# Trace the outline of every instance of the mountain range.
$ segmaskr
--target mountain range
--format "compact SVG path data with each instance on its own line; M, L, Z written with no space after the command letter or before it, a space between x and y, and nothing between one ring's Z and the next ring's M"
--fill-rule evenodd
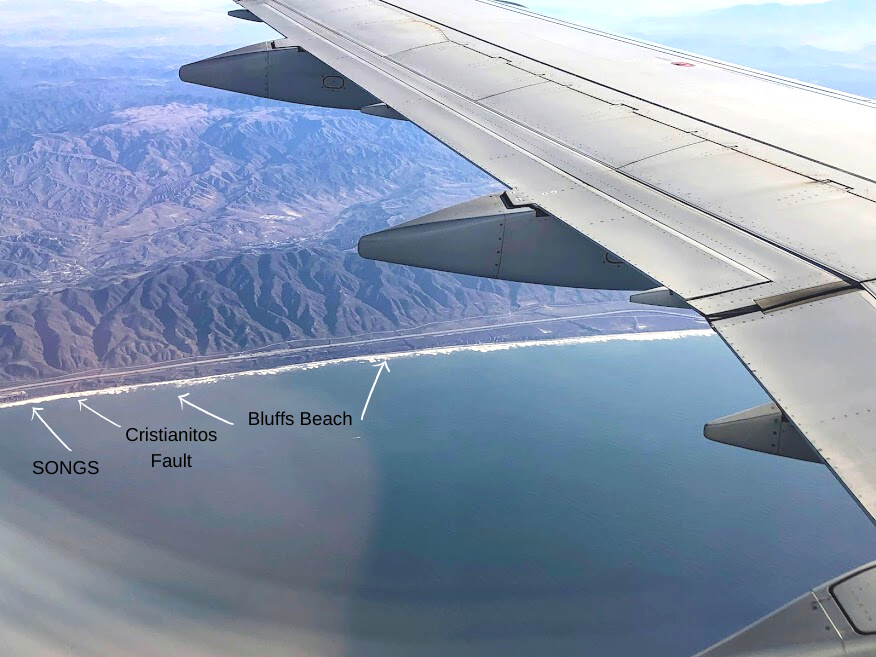
M183 85L175 77L178 64L203 52L173 49L136 51L105 49L94 58L73 48L56 50L56 58L20 49L0 49L2 137L0 141L0 380L12 384L95 370L163 363L182 358L232 353L278 343L358 336L410 328L441 321L501 316L520 308L546 304L583 305L620 300L623 295L501 283L362 261L353 250L360 235L499 189L494 181L410 124L346 112L277 104ZM27 70L27 83L9 71Z
M0 380L8 387L79 373L137 367L291 344L407 331L438 322L464 320L469 325L533 307L623 307L624 294L545 288L483 280L362 261L353 250L359 236L498 189L496 182L411 125L348 112L293 106L184 85L176 78L179 65L216 53L219 47L67 45L48 47L0 47ZM781 35L820 23L826 36L856 15L859 26L868 26L876 6L856 0L834 0L819 5L739 7L687 17L638 22L639 36L813 82L876 97L874 47L838 53L785 39ZM0 18L13 10L28 15L28 7L0 1ZM673 318L675 327L697 326L694 316ZM105 30L116 17L100 17L91 27ZM48 31L66 27L54 18L42 26ZM55 18L65 2L45 5Z

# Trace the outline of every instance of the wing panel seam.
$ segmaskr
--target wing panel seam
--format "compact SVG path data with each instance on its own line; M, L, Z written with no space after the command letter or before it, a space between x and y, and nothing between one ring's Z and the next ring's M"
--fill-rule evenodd
M453 30L470 38L487 43L493 47L508 51L518 57L529 60L598 86L634 99L677 115L723 131L793 156L801 158L818 165L841 172L858 179L871 183L876 183L876 179L870 178L771 143L680 111L620 89L553 65L541 60L530 57L483 39L472 34L449 26L384 0L381 2L412 15L435 23L445 28ZM747 76L759 79L763 79L752 72L734 71ZM824 95L830 95L825 93L802 87L803 89ZM857 104L872 108L872 105L854 101ZM838 99L854 102L839 95ZM786 83L781 83L785 86L793 86ZM714 62L703 60L713 65ZM686 56L692 56L684 52Z
M787 254L847 282L855 280L826 265L816 261L788 247L735 222L666 191L623 170L629 163L617 168L611 166L534 128L491 108L481 104L480 100L468 99L466 96L442 83L431 79L408 66L389 57L384 56L353 38L304 15L282 2L277 2L286 9L332 33L357 45L389 65L400 67L410 74L442 89L456 97L463 103L472 102L477 109L507 121L536 136L607 171L614 172L632 183L649 189L690 209L701 213L706 216ZM427 98L463 118L469 123L501 140L507 145L535 159L541 164L551 167L571 180L599 193L620 206L626 208L651 222L683 235L660 220L643 213L617 198L582 180L565 169L547 161L528 150L504 138L494 130L487 127L480 121L469 116L469 112L464 113L425 93L388 71L362 59L357 55L358 59L374 70L391 77L397 82L406 86L421 97ZM769 278L722 253L719 257L725 262L741 267L760 278ZM811 177L761 159L738 150L744 156L753 158L812 180ZM705 249L712 255L721 253L689 236L685 236L688 241ZM702 139L692 145L708 142L722 148L728 147L708 139ZM646 120L652 120L663 125L670 125L645 115L637 114ZM688 144L665 151L669 152L692 146ZM670 126L682 133L693 134L674 127ZM310 30L312 34L324 40L326 39ZM342 52L352 55L349 51L341 48ZM413 12L407 12L414 16L423 17ZM295 20L273 9L290 20ZM648 157L656 157L661 154L654 154ZM506 93L513 90L506 90L500 93Z
M745 265L644 213L622 201L583 181L567 171L511 141L467 115L436 98L429 96L394 74L331 42L300 22L265 3L265 8L286 19L297 22L300 28L350 57L354 57L369 68L392 79L395 83L403 85L420 98L436 103L457 117L548 169L566 178L570 183L581 186L654 226L671 234L682 241L747 274L761 283L771 281L767 277ZM461 103L470 103L479 109L511 123L539 138L543 139L559 148L584 159L605 170L622 176L630 182L648 187L650 186L564 145L527 126L485 107L440 83L425 77L406 66L385 57L353 39L283 4L284 8L293 12L304 20L314 23L329 32L362 48L373 56L392 66L397 66L414 76L421 78L453 95ZM772 244L716 217L712 217L725 225L736 229L766 244ZM694 210L700 210L683 201L670 197L684 206ZM668 197L662 190L651 188L662 195Z

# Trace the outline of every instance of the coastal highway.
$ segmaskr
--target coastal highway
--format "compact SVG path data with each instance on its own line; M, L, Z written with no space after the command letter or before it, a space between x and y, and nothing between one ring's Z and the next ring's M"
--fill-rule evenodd
M437 339L496 330L588 320L618 316L631 316L637 319L657 316L683 318L695 328L707 327L705 321L691 314L676 310L644 307L639 309L606 310L583 314L562 315L473 326L422 331L426 327L452 323L459 324L459 320L451 320L424 325L410 330L415 332L394 331L389 335L350 340L336 339L321 340L322 344L282 347L283 343L262 347L258 349L214 356L185 358L170 362L132 368L99 369L42 380L38 382L8 386L0 391L0 407L28 402L43 395L60 394L79 390L79 384L90 384L89 389L100 389L102 381L113 379L112 386L119 385L118 379L123 376L126 382L120 385L132 385L145 382L167 381L173 379L172 371L188 368L233 364L254 360L264 361L327 350L331 351L315 361L350 355L369 355L365 347L414 339L432 338ZM374 349L375 356L382 352L378 349ZM426 344L418 349L430 348ZM242 367L238 371L247 371Z

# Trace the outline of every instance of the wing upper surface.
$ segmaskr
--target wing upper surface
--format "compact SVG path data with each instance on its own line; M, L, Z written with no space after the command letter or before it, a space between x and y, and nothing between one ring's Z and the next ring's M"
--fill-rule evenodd
M450 0L440 3L413 0L239 0L242 6L505 184L516 202L538 205L680 295L708 319L873 518L876 513L876 445L871 448L869 405L876 394L876 297L876 188L876 105L871 101L688 55L682 60L695 66L674 66L682 55L671 50L572 26L480 0Z
M874 123L875 101L675 50L533 14L524 8L499 7L483 0L447 0L437 3L420 0L392 0L392 4L440 25L457 28L456 40L474 45L487 42L506 52L543 63L553 71L564 71L604 89L647 104L650 109L662 108L703 122L703 128L713 127L768 144L872 181L876 180L876 127ZM672 63L695 64L691 66L676 66Z

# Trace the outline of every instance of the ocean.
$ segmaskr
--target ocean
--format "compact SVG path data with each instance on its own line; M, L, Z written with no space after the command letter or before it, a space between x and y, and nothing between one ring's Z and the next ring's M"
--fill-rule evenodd
M391 358L374 388L364 420L359 419L381 361L350 361L257 376L237 376L88 396L89 411L73 397L40 403L42 418L72 450L68 452L26 406L0 409L0 631L10 655L223 655L439 656L591 655L625 657L689 656L835 575L876 558L876 530L825 468L711 443L701 436L705 421L767 401L765 395L718 338L698 335L672 339L595 341L485 350L458 350ZM82 462L97 474L34 474L35 462ZM147 442L128 438L162 430L202 434L203 442ZM301 426L301 412L352 418L347 426ZM295 420L293 425L249 426L250 414L273 416L280 411ZM166 456L191 467L161 467Z

